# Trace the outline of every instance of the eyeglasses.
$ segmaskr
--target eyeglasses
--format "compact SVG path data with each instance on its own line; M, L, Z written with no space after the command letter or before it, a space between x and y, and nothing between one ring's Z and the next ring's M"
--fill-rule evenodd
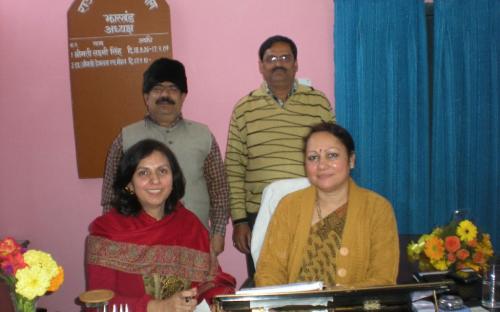
M180 91L180 90L175 84L163 85L160 84L153 87L150 92L156 95L162 94L165 90L168 93L179 93Z
M293 57L289 54L286 54L284 55L277 56L273 55L269 55L264 58L264 61L269 64L275 64L279 62L288 63L292 62Z

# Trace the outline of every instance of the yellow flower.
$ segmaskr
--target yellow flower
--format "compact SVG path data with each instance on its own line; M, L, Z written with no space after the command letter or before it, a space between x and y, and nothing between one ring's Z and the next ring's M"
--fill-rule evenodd
M477 235L477 229L475 225L471 222L468 220L464 220L460 222L456 231L456 233L460 238L462 241L466 242L475 239Z
M482 239L479 243L475 250L481 251L487 258L491 257L493 254L493 248L492 243L491 243L489 234L484 234L482 235Z
M490 238L490 235L485 233L483 233L482 238L482 242L485 244L489 245L489 247L493 247L492 246Z
M426 243L432 236L428 234L423 234L419 239L416 244L415 248L415 252L421 253L424 249Z
M16 287L16 292L29 300L32 300L36 297L44 295L48 288L50 284L50 279L46 272L41 268L36 266L34 267L28 267L18 270L15 276L17 280Z
M448 266L445 260L436 260L438 261L431 260L431 263L435 269L442 271L447 270L448 268Z
M436 227L432 232L432 233L429 235L434 236L440 237L443 232L443 229L440 227Z
M490 238L487 233L480 233L477 227L470 220L464 220L459 222L454 221L443 227L437 227L429 234L425 234L420 237L417 243L411 242L407 247L408 259L419 262L419 270L423 271L435 269L440 270L460 270L466 268L470 268L477 271L481 270L486 264L488 260L494 253Z
M418 261L418 267L419 271L424 272L430 271L434 271L435 269L432 265L428 259L420 259L422 260Z
M55 277L59 272L58 266L50 254L41 251L35 250L30 250L23 254L26 263L31 267L38 267L42 269L49 278L49 280Z
M486 260L485 259L485 263L489 257L490 258L494 253L492 249L491 248L487 248L482 246L479 246L475 249L473 250L476 252L481 252L484 256Z
M477 272L479 272L481 268L482 267L469 261L468 261L464 263L464 267L467 268L471 269Z
M409 258L413 260L418 260L420 254L423 248L423 246L421 246L417 243L414 243L412 242L408 244L407 249L407 253Z

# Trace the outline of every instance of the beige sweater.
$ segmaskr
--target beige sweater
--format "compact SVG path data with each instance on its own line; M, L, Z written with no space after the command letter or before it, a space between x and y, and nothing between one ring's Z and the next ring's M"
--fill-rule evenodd
M348 287L360 287L395 284L398 271L399 259L399 249L397 225L391 204L383 197L371 191L358 187L351 178L349 186L349 194L347 215L340 248L337 254L337 270L335 278L336 283ZM281 201L270 223L257 265L255 280L257 286L276 285L296 282L303 262L303 257L310 229L316 194L315 186L311 186L305 189L290 194Z

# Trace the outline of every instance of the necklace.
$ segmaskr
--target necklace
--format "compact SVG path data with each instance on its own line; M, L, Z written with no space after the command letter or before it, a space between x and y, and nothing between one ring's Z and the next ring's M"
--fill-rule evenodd
M328 237L329 231L327 228L327 226L325 220L323 220L323 217L322 217L320 204L318 199L316 199L316 206L317 214L319 219L318 224L318 235L324 240Z

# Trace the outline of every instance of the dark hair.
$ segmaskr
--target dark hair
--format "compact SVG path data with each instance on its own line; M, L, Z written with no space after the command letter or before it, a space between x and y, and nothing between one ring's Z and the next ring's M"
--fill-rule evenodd
M181 169L175 156L171 150L161 142L151 139L147 139L138 142L128 149L123 156L120 161L113 187L114 191L117 196L114 204L120 214L127 215L137 215L142 209L136 194L131 192L126 189L127 185L130 183L140 161L149 156L154 152L157 151L163 154L169 162L173 178L172 190L165 203L164 211L166 215L174 210L179 200L184 196L185 190L185 180Z
M280 35L277 35L270 37L263 42L260 47L258 52L260 60L263 61L263 58L266 50L270 48L276 43L281 42L285 43L289 45L295 60L297 60L297 48L295 44L290 38Z
M348 156L351 157L354 153L355 149L355 145L351 135L346 129L339 125L332 122L322 122L312 126L310 131L308 135L304 139L304 153L308 142L312 135L319 132L326 132L331 134L339 140L340 140L345 147L347 151Z
M180 62L176 60L165 58L161 58L154 61L144 73L143 76L143 86L142 88L143 94L149 93L151 89L160 83L167 81L171 82L177 86L182 93L188 93L187 80L184 65Z

